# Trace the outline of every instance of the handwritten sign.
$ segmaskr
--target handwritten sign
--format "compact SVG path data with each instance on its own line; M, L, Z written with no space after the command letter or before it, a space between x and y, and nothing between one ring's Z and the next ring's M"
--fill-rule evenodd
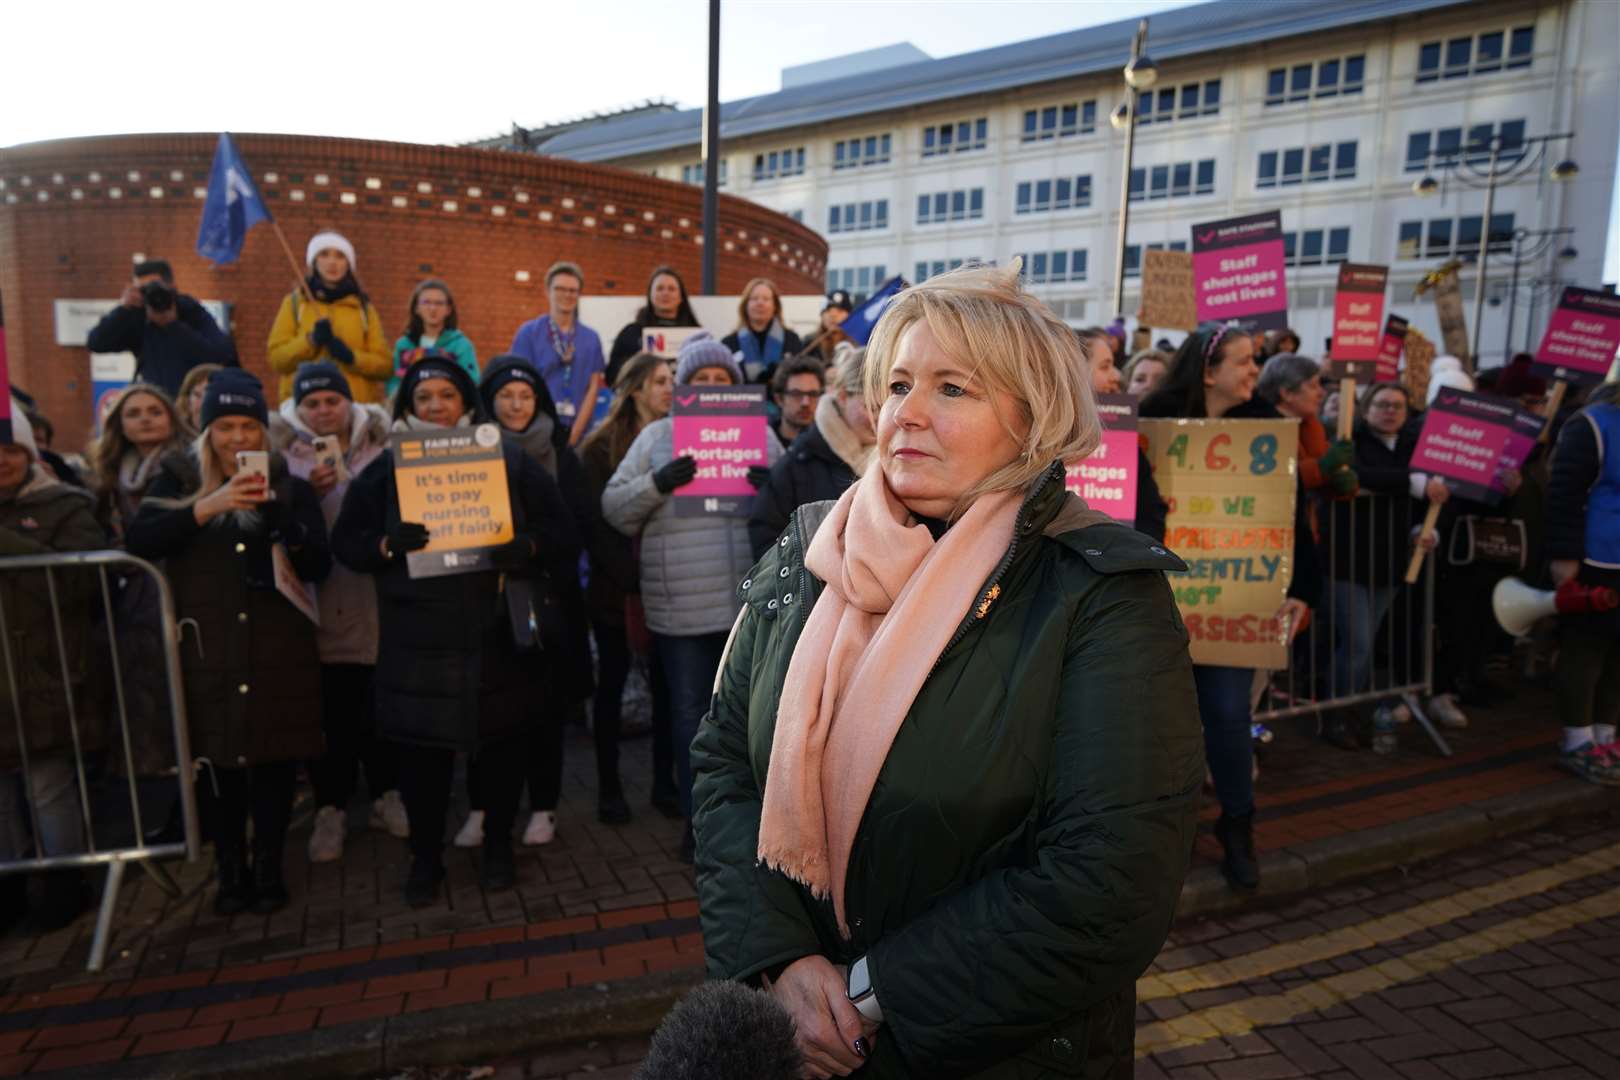
M1137 398L1126 394L1098 394L1097 403L1103 426L1102 440L1096 451L1084 460L1066 465L1066 487L1090 506L1127 525L1134 525L1139 464L1137 433Z
M1570 383L1585 384L1603 382L1620 347L1620 296L1569 286L1564 289L1558 306L1553 312L1537 354L1534 369L1548 377Z
M1444 478L1455 494L1476 501L1495 503L1506 493L1501 473L1521 467L1538 439L1543 421L1528 413L1511 400L1447 387L1440 390L1427 412L1409 468Z
M1149 250L1143 253L1140 306L1137 317L1143 326L1162 327L1191 331L1197 327L1197 312L1194 293L1193 258L1187 251Z
M1287 327L1287 303L1284 250L1280 212L1275 210L1192 226L1191 230L1197 318L1201 322L1238 320L1257 329L1282 329Z
M493 423L470 428L453 428L431 433L397 433L389 439L394 462L400 520L424 524L430 530L430 541L424 549L407 554L407 568L412 579L482 571L490 568L489 552L515 537L500 431Z
M1415 406L1421 406L1426 402L1432 364L1437 354L1434 344L1417 328L1409 326L1404 343L1406 365L1402 373L1402 381L1407 388Z
M672 359L677 358L681 347L694 334L701 332L701 327L650 327L643 330L643 350L657 356Z
M1339 266L1335 297L1331 357L1328 374L1330 378L1369 382L1375 379L1382 342L1380 333L1388 274L1388 266L1345 263Z
M1394 382L1399 380L1399 364L1402 353L1405 347L1409 324L1405 318L1392 313L1387 317L1377 358L1374 382Z
M674 391L672 452L675 457L692 456L698 464L695 480L674 491L676 516L747 516L756 491L746 476L750 467L767 465L767 419L764 386L715 387L679 386Z
M1289 420L1152 420L1139 421L1158 486L1168 505L1165 543L1187 562L1189 571L1169 578L1190 637L1192 660L1199 664L1256 668L1287 667L1288 629L1276 618L1285 601L1293 567L1298 421Z
M1441 331L1441 340L1448 354L1461 358L1471 354L1466 317L1464 313L1458 275L1454 266L1450 271L1442 274L1433 289L1434 302Z

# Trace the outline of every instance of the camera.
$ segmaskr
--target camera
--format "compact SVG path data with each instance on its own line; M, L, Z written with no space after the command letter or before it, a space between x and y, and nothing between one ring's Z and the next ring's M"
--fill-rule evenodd
M141 285L140 292L146 306L157 312L165 312L174 306L177 294L174 288L161 281L149 281Z

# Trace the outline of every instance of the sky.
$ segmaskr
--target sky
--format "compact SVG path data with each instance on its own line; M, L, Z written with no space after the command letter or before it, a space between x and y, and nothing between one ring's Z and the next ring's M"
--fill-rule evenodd
M288 5L224 0L173 0L151 9L98 0L6 5L6 57L0 64L0 147L56 138L151 131L214 131L295 133L450 144L614 108L657 98L695 107L706 97L707 0L517 0L506 3L355 0L323 5L318 12ZM777 90L781 68L904 41L939 57L1185 6L1183 0L725 0L722 19L721 94L723 101ZM1620 195L1617 188L1606 245L1605 281L1620 279Z

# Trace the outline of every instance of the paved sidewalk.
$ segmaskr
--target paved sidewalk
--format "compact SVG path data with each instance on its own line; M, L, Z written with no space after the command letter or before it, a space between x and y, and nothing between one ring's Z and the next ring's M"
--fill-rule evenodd
M405 907L400 893L406 861L403 842L365 828L359 803L344 862L310 867L300 857L308 831L307 809L288 846L292 906L275 916L214 917L206 860L182 870L186 899L172 902L139 873L129 874L107 973L84 973L92 917L54 935L0 939L0 1076L99 1065L98 1076L149 1075L160 1060L166 1075L352 1075L387 1066L481 1060L554 1041L576 1047L596 1038L606 1059L589 1062L600 1070L620 1066L674 997L701 976L701 947L690 870L675 858L681 829L648 807L648 740L625 743L626 780L636 820L617 830L594 823L594 765L588 736L572 732L557 842L542 849L520 849L517 889L487 896L477 887L476 853L454 852L447 899L419 913ZM1338 750L1291 726L1280 729L1261 770L1258 833L1271 889L1296 889L1476 843L1491 833L1532 826L1554 814L1606 805L1605 794L1554 770L1550 697L1524 689L1510 706L1476 714L1469 730L1451 734L1456 757L1439 759L1415 726L1403 728L1401 750L1388 758ZM1208 913L1235 903L1215 872L1211 805L1182 910ZM1383 863L1357 861L1369 851Z

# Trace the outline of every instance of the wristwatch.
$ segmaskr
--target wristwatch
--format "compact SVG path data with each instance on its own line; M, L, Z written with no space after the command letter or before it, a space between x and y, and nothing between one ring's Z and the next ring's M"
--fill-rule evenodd
M883 1015L870 980L867 957L864 955L849 966L847 994L848 999L863 1016L875 1023L883 1023Z

